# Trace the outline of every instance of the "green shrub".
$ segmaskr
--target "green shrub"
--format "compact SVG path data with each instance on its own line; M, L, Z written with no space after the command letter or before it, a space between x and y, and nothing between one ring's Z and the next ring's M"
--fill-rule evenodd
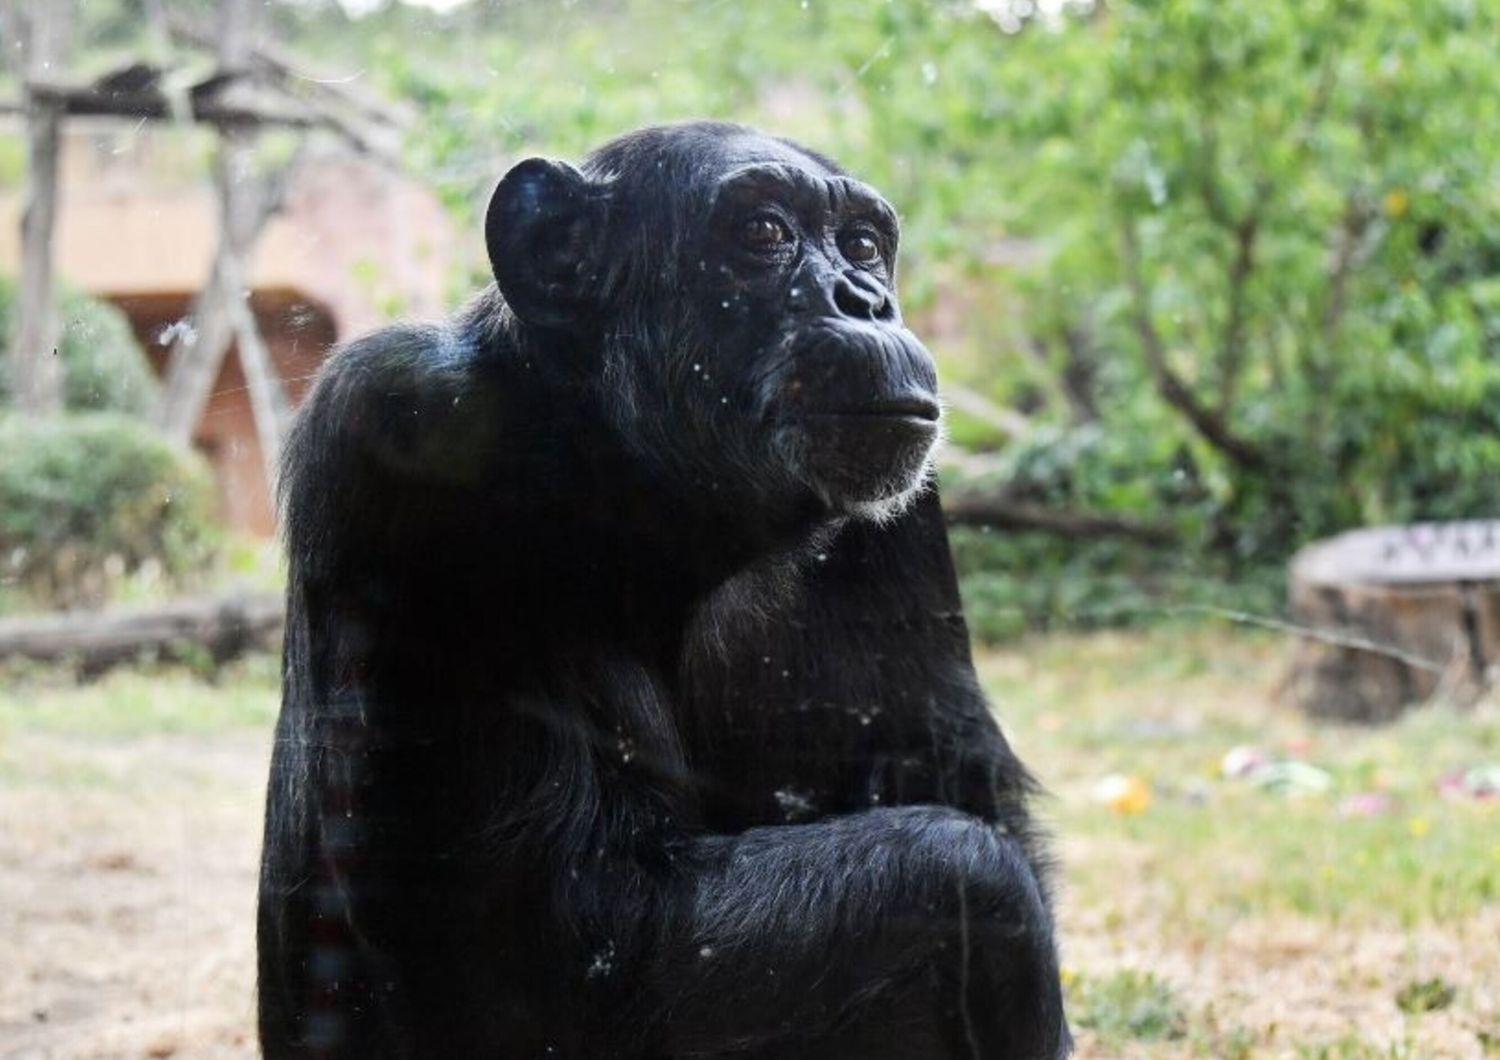
M62 327L57 351L64 364L64 404L71 411L115 411L141 416L153 406L159 394L159 384L124 315L117 307L79 292L67 291L61 297L59 311ZM0 278L0 408L10 404L9 349L12 336L15 286L11 277Z
M1235 620L1243 614L1279 615L1284 597L1284 568L1274 563L1246 564L1227 558L1108 539L1070 540L1039 532L992 531L956 526L950 535L969 627L975 638L988 644L1010 641L1028 632L1126 627L1176 621L1197 625L1208 619Z
M43 604L71 606L99 603L123 577L145 571L177 584L203 569L214 553L212 486L206 466L195 456L177 450L142 423L117 414L92 413L34 422L14 416L0 418L0 585Z

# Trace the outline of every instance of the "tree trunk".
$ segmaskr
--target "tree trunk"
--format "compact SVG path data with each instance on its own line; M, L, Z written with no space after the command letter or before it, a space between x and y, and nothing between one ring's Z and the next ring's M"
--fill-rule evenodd
M55 298L53 242L58 203L58 175L62 108L36 89L59 80L66 53L72 13L70 0L54 0L48 3L13 3L7 6L8 25L22 43L25 69L26 133L28 155L21 226L21 259L12 349L12 377L15 406L24 413L42 416L59 413L63 402L63 365L57 353L61 333Z
M1294 557L1289 578L1291 612L1309 633L1295 656L1284 687L1296 705L1315 716L1362 722L1390 721L1410 706L1434 699L1469 704L1492 683L1500 656L1500 523L1473 522L1358 530L1308 547Z

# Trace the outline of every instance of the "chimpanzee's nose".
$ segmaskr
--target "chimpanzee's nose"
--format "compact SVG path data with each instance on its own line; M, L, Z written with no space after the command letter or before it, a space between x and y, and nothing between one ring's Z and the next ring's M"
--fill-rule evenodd
M859 321L887 322L895 317L892 302L885 290L876 280L857 272L839 274L834 280L833 299L835 306L843 316Z

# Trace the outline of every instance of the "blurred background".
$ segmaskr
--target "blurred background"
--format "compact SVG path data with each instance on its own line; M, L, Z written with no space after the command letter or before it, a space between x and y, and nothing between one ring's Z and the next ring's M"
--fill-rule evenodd
M904 216L900 282L906 315L938 356L951 413L942 477L979 665L1010 736L1052 793L1041 808L1058 834L1065 973L1083 1057L1500 1057L1500 524L1500 349L1500 4L1493 0L563 0L5 0L0 3L0 960L0 1057L253 1056L252 908L265 761L277 700L280 577L270 479L287 420L331 345L395 318L435 319L487 282L479 219L499 174L532 153L568 158L637 125L700 116L746 121L828 153L884 191Z

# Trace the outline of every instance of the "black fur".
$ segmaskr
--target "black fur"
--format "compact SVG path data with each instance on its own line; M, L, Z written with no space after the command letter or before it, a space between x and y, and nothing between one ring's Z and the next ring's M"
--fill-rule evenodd
M498 187L485 232L498 283L447 326L388 328L331 357L287 444L282 500L291 571L283 696L269 790L259 917L261 1041L268 1058L1057 1058L1067 1053L1042 851L1025 806L1032 787L978 690L928 458L937 433L931 358L902 325L892 297L895 219L881 199L821 156L736 126L702 123L634 132L573 167L530 160Z

